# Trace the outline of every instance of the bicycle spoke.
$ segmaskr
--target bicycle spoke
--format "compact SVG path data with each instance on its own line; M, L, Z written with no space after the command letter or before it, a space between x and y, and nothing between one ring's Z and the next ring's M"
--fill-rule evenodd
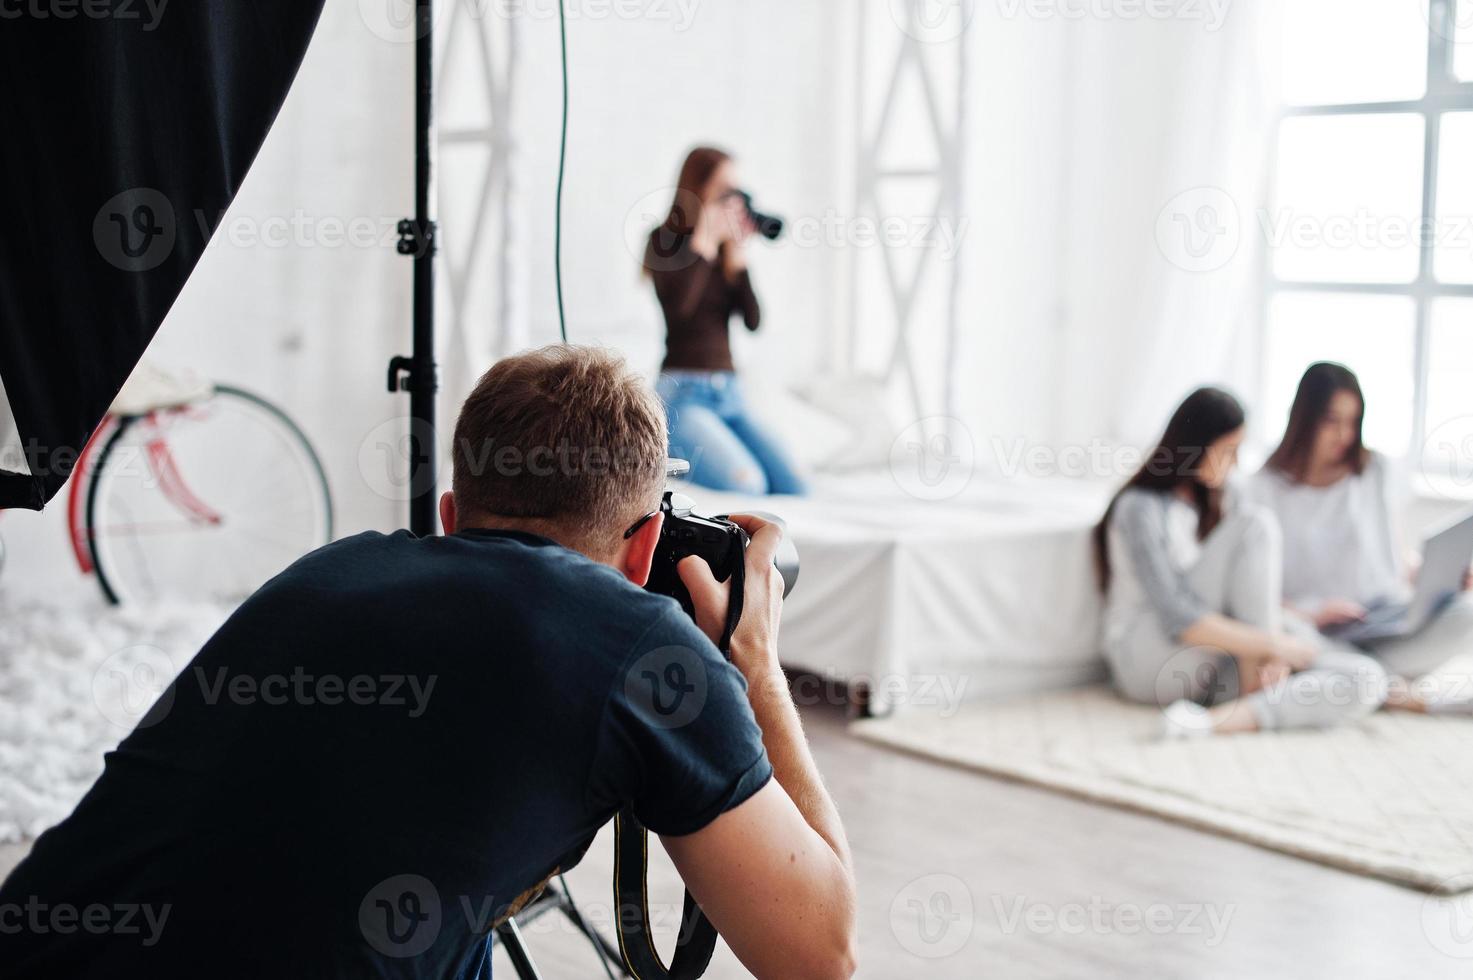
M89 534L100 575L120 598L155 596L240 598L295 559L325 543L332 513L319 465L309 445L279 414L248 396L226 390L192 413L165 416L155 425L127 430L99 458L95 501L89 506ZM153 446L154 457L167 460L166 475L138 464L150 458L150 441L168 443ZM220 515L219 521L203 521L181 510L181 500L193 511ZM168 487L157 482L167 476Z

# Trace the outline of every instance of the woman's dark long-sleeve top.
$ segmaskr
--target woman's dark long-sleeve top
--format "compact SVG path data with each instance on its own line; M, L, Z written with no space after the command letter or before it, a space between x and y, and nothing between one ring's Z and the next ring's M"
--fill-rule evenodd
M729 343L728 326L732 314L740 312L747 329L756 331L760 323L760 308L746 270L729 280L721 268L719 256L714 262L705 258L691 248L688 236L682 236L668 247L662 247L671 233L658 230L652 234L646 261L665 318L667 331L667 351L662 370L730 371L734 369Z

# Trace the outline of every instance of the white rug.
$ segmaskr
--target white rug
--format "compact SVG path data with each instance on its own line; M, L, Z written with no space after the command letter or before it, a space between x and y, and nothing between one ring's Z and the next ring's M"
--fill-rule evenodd
M64 606L49 602L0 598L0 845L27 842L68 814L102 770L103 756L128 733L162 686L192 657L228 614L228 609L197 606L128 610L109 607L97 596L81 603L74 599Z
M1381 711L1363 723L1328 732L1268 733L1165 742L1156 737L1161 720L1157 709L1124 703L1104 688L1084 688L999 703L972 703L950 718L917 713L853 723L852 732L867 740L990 774L1021 780L1105 803L1141 811L1352 871L1439 893L1473 890L1473 720Z

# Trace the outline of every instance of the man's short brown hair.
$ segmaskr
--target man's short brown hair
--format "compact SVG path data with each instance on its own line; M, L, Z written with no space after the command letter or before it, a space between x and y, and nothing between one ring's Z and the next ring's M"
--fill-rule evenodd
M501 359L482 376L461 409L455 428L453 449L453 490L460 524L506 518L519 525L545 530L565 544L594 554L616 549L626 527L653 506L664 484L667 438L665 414L660 401L617 353L592 346L552 345Z

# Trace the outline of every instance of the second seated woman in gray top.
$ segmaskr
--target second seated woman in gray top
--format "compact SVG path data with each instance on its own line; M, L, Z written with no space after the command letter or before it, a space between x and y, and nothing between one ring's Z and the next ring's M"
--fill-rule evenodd
M1283 609L1281 537L1276 520L1266 510L1228 499L1227 487L1244 434L1244 411L1234 397L1218 388L1198 388L1176 409L1158 445L1110 505L1094 534L1097 563L1106 598L1103 645L1116 690L1129 699L1165 707L1165 732L1172 736L1293 728L1325 728L1374 712L1385 698L1386 675L1374 659L1329 641Z
M1325 629L1361 617L1373 602L1406 600L1411 570L1404 558L1394 513L1402 495L1389 460L1364 446L1362 435L1365 401L1356 375L1343 365L1321 361L1308 367L1300 382L1281 443L1248 487L1253 498L1275 512L1284 530L1284 596L1289 606ZM1465 592L1415 635L1369 643L1366 648L1399 681L1416 681L1461 653L1473 652L1473 599ZM1450 684L1392 684L1392 703L1425 710L1473 711L1467 678L1443 678Z

